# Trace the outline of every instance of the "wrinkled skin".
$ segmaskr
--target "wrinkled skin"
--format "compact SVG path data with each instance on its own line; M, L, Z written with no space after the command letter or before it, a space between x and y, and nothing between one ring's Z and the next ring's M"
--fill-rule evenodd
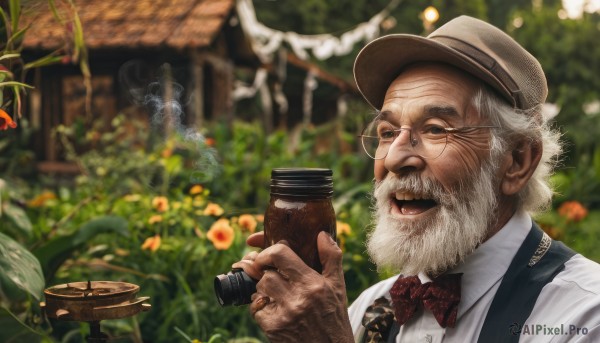
M253 252L245 256L243 260L234 264L233 268L242 268L253 278L257 280L257 292L252 297L250 312L271 342L354 342L347 312L347 302L345 285L342 267L342 251L327 233L321 232L317 240L318 251L323 269L321 274L308 267L283 241L267 248L259 253ZM264 244L263 233L257 233L247 238L248 245L261 248Z

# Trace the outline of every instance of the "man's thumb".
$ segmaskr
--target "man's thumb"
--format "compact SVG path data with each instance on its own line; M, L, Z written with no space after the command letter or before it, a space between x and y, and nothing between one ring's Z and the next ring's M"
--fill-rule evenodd
M342 252L332 237L326 232L323 231L318 234L317 241L318 251L321 264L323 269L322 272L323 276L327 278L335 277L339 278L342 277Z

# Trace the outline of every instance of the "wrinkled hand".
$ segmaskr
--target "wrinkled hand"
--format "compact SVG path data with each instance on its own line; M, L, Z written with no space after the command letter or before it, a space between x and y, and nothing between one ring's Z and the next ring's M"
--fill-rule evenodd
M256 293L252 296L251 313L271 342L354 342L348 317L345 285L342 267L342 252L334 241L326 232L320 232L317 241L318 251L323 270L322 275L308 266L283 242L271 246L259 253L253 252L245 256L243 260L233 265L234 268L243 268L248 275L258 280ZM247 243L252 246L262 247L264 243L263 234L259 233L249 237Z

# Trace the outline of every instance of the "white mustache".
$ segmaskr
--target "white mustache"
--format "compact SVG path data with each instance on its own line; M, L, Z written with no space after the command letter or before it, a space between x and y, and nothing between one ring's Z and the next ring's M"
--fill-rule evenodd
M435 180L427 179L423 180L416 174L410 174L400 178L390 173L381 181L375 183L373 195L379 201L387 201L397 193L407 193L418 194L419 198L424 199L431 199L442 205L450 206L452 203L452 193L445 190L441 184Z

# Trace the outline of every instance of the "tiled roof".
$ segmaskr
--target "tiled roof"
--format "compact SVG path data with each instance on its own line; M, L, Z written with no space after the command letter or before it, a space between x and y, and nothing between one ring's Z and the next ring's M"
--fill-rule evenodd
M168 47L177 49L190 48L199 48L209 46L221 28L233 7L235 0L75 0L83 28L85 41L89 49L114 48ZM30 49L52 50L61 47L64 42L65 29L58 24L45 1L40 1L31 7L24 10L24 21L31 21L31 26L25 37L24 46ZM57 4L66 2L56 1Z

